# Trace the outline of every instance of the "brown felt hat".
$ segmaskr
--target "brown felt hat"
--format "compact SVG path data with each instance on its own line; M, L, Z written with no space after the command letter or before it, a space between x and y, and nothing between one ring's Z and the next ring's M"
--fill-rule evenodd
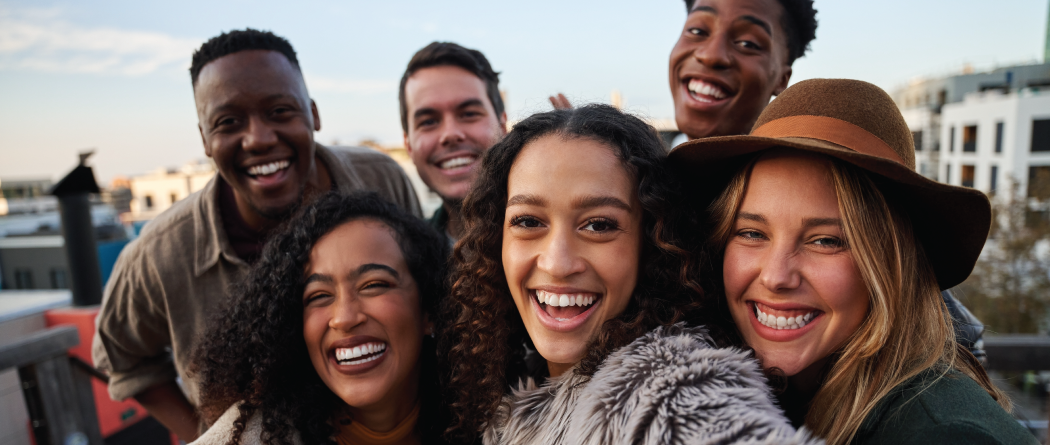
M783 147L818 153L837 158L873 173L872 177L887 198L901 205L911 218L915 233L934 269L941 288L946 289L963 282L972 271L989 233L991 214L989 199L981 192L971 188L952 186L928 179L915 171L915 152L911 133L895 103L883 90L866 82L844 79L814 79L800 82L788 88L766 107L749 135L716 137L694 140L678 146L669 155L670 164L691 182L698 195L710 198L717 195L736 171L752 157L746 155L777 147Z

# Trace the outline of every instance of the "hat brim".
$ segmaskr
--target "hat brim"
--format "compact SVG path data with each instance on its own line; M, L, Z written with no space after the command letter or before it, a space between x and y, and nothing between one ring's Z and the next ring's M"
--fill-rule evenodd
M810 138L775 138L752 136L724 136L690 141L675 147L669 155L669 163L691 187L698 191L699 205L705 206L720 193L737 170L754 154L773 148L784 147L831 156L876 174L873 178L886 197L908 212L916 235L933 267L941 289L947 289L962 283L971 273L987 239L991 221L991 210L988 198L981 192L972 188L953 186L934 181L897 162L875 156L863 154L833 143Z

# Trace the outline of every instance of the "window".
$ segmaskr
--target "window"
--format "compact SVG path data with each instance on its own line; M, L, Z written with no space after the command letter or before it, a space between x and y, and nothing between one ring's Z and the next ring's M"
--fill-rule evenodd
M995 153L1002 153L1003 138L1004 126L1004 122L999 122L996 124L995 147Z
M992 164L990 172L990 193L993 194L997 191L998 170L998 166Z
M955 134L955 127L953 126L951 127L950 127L949 148L949 152L953 152L954 150Z
M1031 198L1044 199L1050 198L1050 166L1031 166L1029 170L1028 185L1027 196Z
M1041 152L1050 151L1050 119L1044 119L1042 120L1033 120L1032 127L1031 143L1030 152Z
M171 193L170 196L170 202L173 206L178 200L177 196L175 193Z
M974 188L974 181L975 167L972 165L961 165L961 178L962 186L967 187Z
M153 199L151 195L146 195L144 198L145 208L148 210L153 208Z
M951 184L951 165L950 163L946 163L946 170L945 183L950 184Z
M916 131L912 132L914 143L914 147L916 151L922 151L923 145L923 133L920 129L920 131Z
M34 289L32 271L29 269L15 269L15 289Z
M976 152L977 126L973 125L974 126L967 126L963 128L963 147L962 151L971 153Z
M69 287L67 282L65 270L56 268L52 268L50 271L50 275L51 285L52 289L68 289Z

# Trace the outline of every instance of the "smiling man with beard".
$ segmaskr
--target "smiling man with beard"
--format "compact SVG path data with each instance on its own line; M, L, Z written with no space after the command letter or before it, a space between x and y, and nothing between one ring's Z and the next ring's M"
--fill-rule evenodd
M332 189L345 193L370 189L419 217L422 213L408 177L388 156L365 148L325 147L314 142L314 132L321 129L317 106L310 98L294 51L288 41L269 32L248 29L223 34L204 43L194 55L190 70L204 151L213 160L219 173L200 191L176 203L146 226L140 237L122 251L106 288L93 345L94 363L110 374L109 393L114 400L135 397L153 416L188 443L199 434L199 420L194 411L198 398L195 376L187 373L190 356L210 317L224 306L227 288L241 280L258 257L269 233L303 203ZM182 377L181 389L175 379Z
M400 107L405 146L422 180L441 197L443 204L430 219L433 225L454 240L462 236L462 224L460 218L460 205L476 175L481 155L506 134L506 115L498 87L498 76L482 53L450 42L433 42L416 53L409 62L400 84Z

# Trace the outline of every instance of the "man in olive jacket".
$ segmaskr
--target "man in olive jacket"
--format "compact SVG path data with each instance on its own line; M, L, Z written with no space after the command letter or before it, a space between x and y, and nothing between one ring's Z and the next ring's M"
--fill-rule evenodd
M109 393L116 401L132 397L185 442L191 442L199 434L199 420L194 411L198 396L190 361L198 336L227 299L226 289L243 278L260 253L269 232L287 218L297 205L332 189L344 193L371 189L416 216L422 216L415 193L406 175L394 161L381 153L361 148L324 147L312 139L321 126L316 104L309 98L294 50L287 41L269 32L249 30L228 32L205 42L194 55L190 71L204 151L214 162L219 173L201 190L176 203L146 226L140 237L123 249L105 290L93 346L94 364L110 374Z

